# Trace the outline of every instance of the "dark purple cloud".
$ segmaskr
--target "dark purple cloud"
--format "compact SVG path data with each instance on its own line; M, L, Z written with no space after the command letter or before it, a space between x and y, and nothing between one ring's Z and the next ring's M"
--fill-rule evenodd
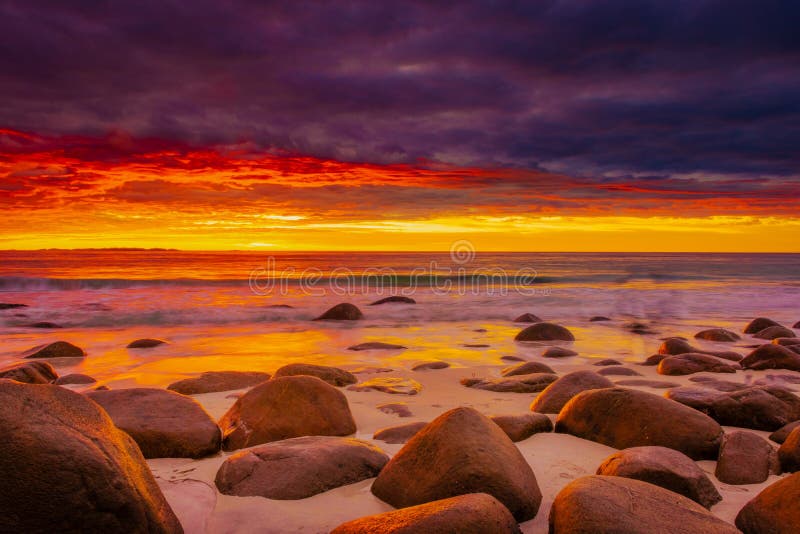
M421 158L459 164L537 168L613 181L615 175L646 177L697 175L797 176L800 172L800 4L790 0L744 0L469 2L285 2L182 0L125 2L5 0L0 7L0 126L51 134L105 135L109 131L201 144L252 141L261 146L350 161L413 162Z

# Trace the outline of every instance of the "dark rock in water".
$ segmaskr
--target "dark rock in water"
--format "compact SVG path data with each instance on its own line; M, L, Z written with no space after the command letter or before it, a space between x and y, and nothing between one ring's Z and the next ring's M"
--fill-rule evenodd
M658 351L659 354L672 355L679 355L689 353L709 355L737 362L742 359L741 355L735 352L727 351L709 351L694 347L685 340L681 338L674 337L665 339Z
M341 303L334 306L313 320L359 320L364 319L363 313L354 305L350 303Z
M488 330L484 328L477 328L479 329L474 329L473 332L482 333L486 333Z
M440 369L449 368L450 364L446 362L440 361L432 361L428 362L423 362L413 365L411 370L415 371L436 370Z
M610 388L615 385L608 379L594 372L586 370L582 370L566 374L551 384L535 398L530 407L530 411L542 413L559 413L567 402L582 391L604 388Z
M371 303L370 306L374 306L389 303L414 304L417 302L412 298L403 296L390 296L378 300Z
M719 342L735 342L742 338L737 334L731 331L721 328L714 328L703 330L695 334L694 338Z
M534 434L546 432L552 432L553 428L552 422L548 416L538 413L527 413L515 415L494 415L489 418L500 427L513 442L518 442L526 439Z
M320 436L305 436L264 444L233 454L222 463L215 477L215 483L220 492L227 495L244 496L258 496L278 500L290 500L303 499L345 485L375 477L389 460L388 456L379 448L364 441L351 438Z
M778 338L789 338L796 337L795 333L792 330L782 326L778 325L765 328L752 336L759 339L772 340Z
M758 386L731 392L719 392L701 388L687 386L671 389L664 395L668 398L691 407L708 415L721 424L758 430L774 431L788 423L800 419L800 398L780 387Z
M310 376L292 376L274 378L259 385L242 395L219 421L223 434L223 449L232 450L268 442L310 435L346 436L355 433L356 427L346 397L336 388L316 377Z
M677 450L659 446L645 446L643 447L632 447L616 453L605 459L598 469L596 475L616 476L634 479L653 484L682 495L698 503L704 507L709 508L723 499L711 481L692 459Z
M270 379L270 374L262 372L218 371L203 372L200 376L184 379L170 384L166 389L185 395L192 395L208 393L241 389L251 387Z
M43 322L38 322L26 325L31 328L50 329L60 329L64 327L53 322L41 321Z
M138 447L131 437L115 427L105 411L82 395L54 385L28 385L9 380L0 380L0 428L4 428L0 448L0 472L4 481L0 486L0 511L3 532L96 532L117 533L140 532L171 534L183 532L180 523L163 496Z
M469 348L486 348L490 347L490 345L481 343L474 343L470 344L463 344L464 347Z
M796 505L800 500L800 472L783 478L763 490L740 510L735 520L735 524L745 534L796 534L800 525L800 507Z
M422 385L418 382L412 379L397 377L377 377L348 387L348 390L357 391L375 391L392 394L415 395L419 393L422 389Z
M653 484L623 477L592 475L575 480L562 489L555 498L549 516L549 532L556 534L593 534L597 533L614 534L671 534L675 533L688 534L700 533L709 534L741 534L735 527L718 518L694 501Z
M624 380L618 380L614 385L622 386L649 387L659 389L666 389L679 386L679 384L674 382L650 380L646 379L628 379Z
M20 357L29 359L32 358L84 358L86 354L84 350L70 343L63 341L58 341L45 345L41 345L28 350L20 355Z
M542 322L531 325L517 334L515 338L516 341L546 341L551 340L574 341L574 336L569 330L562 326L551 323Z
M438 534L459 533L482 534L517 534L521 532L516 521L507 508L492 496L482 493L473 493L404 508L347 522L335 528L330 534L364 534L368 533L381 534Z
M47 362L36 361L34 362L22 362L8 365L0 368L0 379L8 379L23 383L36 384L45 384L50 383L57 379L58 375L54 368Z
M799 321L792 325L792 328L796 329L800 329L800 321Z
M623 327L633 333L641 335L646 335L655 334L659 333L649 327L651 326L644 323L636 322L632 322L623 325Z
M531 313L524 313L516 318L513 322L520 323L537 323L542 322L542 319L535 315Z
M781 326L780 324L768 318L759 317L754 319L747 325L743 331L743 333L750 334L754 334L767 328L773 326Z
M492 495L507 507L517 521L525 521L534 517L539 509L542 496L532 469L515 445L495 423L471 408L461 407L444 413L416 434L390 461L380 473L372 486L372 491L378 498L398 508L406 507L464 494L482 492Z
M402 350L407 348L407 347L400 345L386 343L380 342L368 342L355 345L351 346L346 349L354 351L377 350Z
M327 366L299 363L285 365L275 372L275 377L299 376L303 375L308 376L314 376L334 386L339 387L357 383L358 379L353 374L345 370L339 368Z
M714 377L704 376L695 376L688 379L691 381L701 383L704 387L718 391L727 392L738 391L753 386L747 384L723 380L715 379Z
M777 443L782 444L786 439L791 432L800 425L800 420L794 421L785 425L771 434L769 437L769 439Z
M619 449L638 446L663 446L677 450L696 460L717 458L723 432L719 424L708 416L692 408L650 393L636 390L615 387L611 388L585 391L574 397L559 413L555 427L556 432L567 433Z
M130 342L125 348L134 348L138 349L147 348L151 348L162 345L167 343L166 341L158 339L147 338L139 339Z
M778 474L780 470L777 454L771 445L761 437L751 432L735 431L726 434L723 438L718 461L716 466L715 475L721 482L734 485L753 484L764 482L772 474Z
M658 365L657 372L660 374L670 376L676 376L692 374L700 372L725 373L734 373L741 368L738 364L727 363L713 356L695 353L685 353L664 358Z
M409 440L428 424L427 422L415 422L384 428L377 431L373 434L373 439L385 442L391 444L401 444L405 443Z
M793 472L800 471L800 429L794 428L788 435L778 450L778 455L781 468L786 472Z
M611 321L611 319L607 317L603 316L594 316L589 319L590 322L598 322Z
M771 340L771 343L785 346L789 347L791 346L800 345L800 338L796 337L778 337Z
M549 358L559 358L575 356L578 354L576 351L562 347L556 347L548 347L542 355L542 357Z
M608 367L604 367L596 372L602 376L641 376L641 374L634 370L626 367L618 366L610 366Z
M754 350L743 359L740 363L744 369L760 370L767 369L784 369L800 371L800 354L797 353L784 346L770 343L762 345Z
M521 362L525 361L524 359L513 355L505 355L500 358L500 359L504 361L512 361Z
M377 409L384 413L396 415L401 418L407 417L411 417L413 414L406 403L386 403L376 406Z
M176 458L181 457L200 458L220 451L221 435L220 429L203 408L191 398L166 390L146 388L134 388L105 391L94 391L86 393L87 397L101 406L109 415L116 426L130 435L138 444L145 458Z
M536 373L527 375L517 375L500 378L488 378L484 379L474 378L465 378L460 381L462 385L471 388L497 392L520 393L532 393L542 391L552 383L558 379L557 375L546 373Z
M537 373L544 373L555 374L554 370L545 364L540 362L530 361L504 368L501 372L502 376L508 377L512 376L525 375Z
M290 305L284 304L277 304L273 305L269 305L265 307L268 309L294 309L294 307Z
M62 376L55 380L54 384L59 385L68 385L75 384L80 385L87 384L96 383L96 379L90 376L85 374L76 373Z
M622 363L617 360L608 358L609 359L604 359L596 362L592 365L597 366L615 366L622 365Z
M3 310L16 309L28 307L29 306L25 304L13 303L0 303L0 310Z
M669 356L666 354L662 354L654 354L650 356L643 362L639 365L648 366L656 366L664 359Z

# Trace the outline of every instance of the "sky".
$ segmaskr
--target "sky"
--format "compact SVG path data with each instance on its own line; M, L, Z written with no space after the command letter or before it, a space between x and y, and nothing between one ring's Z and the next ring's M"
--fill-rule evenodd
M787 0L673 0L669 1L545 0L530 2L285 2L166 0L140 2L0 0L0 207L0 248L162 247L192 249L349 250L447 250L451 243L467 239L480 251L800 251L800 31L800 3Z

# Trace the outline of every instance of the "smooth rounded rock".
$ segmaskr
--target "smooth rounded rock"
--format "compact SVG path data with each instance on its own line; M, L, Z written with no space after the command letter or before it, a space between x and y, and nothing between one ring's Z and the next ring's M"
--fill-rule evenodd
M170 384L166 389L185 395L192 395L235 390L251 387L270 379L270 374L262 372L218 371L203 372L200 376L184 379Z
M515 338L516 341L549 341L553 340L570 341L575 341L574 335L566 328L556 324L545 322L540 322L531 325L518 333Z
M404 350L408 347L400 345L381 342L366 342L363 343L347 347L347 350L356 351L379 350Z
M23 383L36 384L46 384L58 379L58 375L52 365L46 362L40 361L32 362L21 362L5 366L0 369L0 379L4 378Z
M418 371L435 370L444 369L450 367L450 365L448 362L438 361L432 361L428 362L423 362L413 365L412 368L413 371Z
M793 330L779 325L776 325L765 328L752 336L759 339L771 340L779 338L791 338L796 336Z
M82 385L96 383L96 379L86 374L75 373L62 376L57 379L53 383L57 385Z
M774 442L781 444L783 443L791 432L800 425L800 419L787 424L770 434L769 439Z
M763 483L772 474L777 474L780 470L778 459L775 449L765 440L752 432L736 431L727 433L723 438L715 473L716 478L726 484L738 485Z
M552 432L553 428L552 422L548 416L538 413L525 413L527 414L504 415L494 415L489 418L500 427L513 442L518 442L526 439L535 434L546 432Z
M403 296L390 296L388 297L382 298L369 304L371 306L386 304L417 304L414 298Z
M627 367L619 366L612 366L604 367L598 370L597 373L602 376L642 376L639 372Z
M800 428L794 428L788 435L778 450L778 456L780 461L780 465L783 471L788 472L793 472L800 471Z
M796 534L800 529L800 485L800 471L781 479L764 489L753 499L748 502L740 511L736 517L735 524L744 534Z
M558 379L557 375L545 373L536 373L528 375L516 375L508 377L479 379L480 378L465 378L461 380L461 384L470 388L496 392L519 393L533 393L542 391Z
M373 439L385 442L391 444L401 444L405 443L415 435L429 423L426 422L414 422L406 424L383 428L376 431L373 435Z
M542 373L555 374L555 371L547 365L543 363L534 361L520 363L505 368L501 370L501 375L505 377Z
M543 320L534 314L530 313L525 313L513 319L515 323L538 323Z
M542 353L542 357L547 358L561 358L570 357L578 355L578 352L564 347L549 347Z
M712 328L710 329L702 330L694 335L695 338L705 340L719 342L734 342L742 339L739 335L732 331L721 328Z
M741 354L731 351L713 351L705 350L695 347L688 343L685 339L677 337L672 337L664 340L658 351L659 354L672 355L680 355L689 353L709 355L733 361L738 361L742 359Z
M784 369L796 371L800 371L800 355L785 346L776 344L769 343L759 346L739 362L744 369L760 370L771 369Z
M580 392L588 390L614 387L614 383L608 379L592 371L582 370L566 374L551 384L536 397L530 406L530 411L542 413L559 413L566 403Z
M301 363L294 363L283 366L274 373L274 378L292 376L313 376L319 378L327 383L339 387L354 384L359 380L353 374L345 370L334 367L320 365Z
M20 357L28 359L39 358L84 358L86 354L84 350L68 342L62 341L58 341L49 344L37 346L21 354Z
M747 334L754 334L767 328L773 326L781 326L780 324L768 318L760 317L754 319L744 328L743 332Z
M321 315L314 319L315 321L322 320L346 320L351 321L364 319L364 316L358 307L350 303L341 303L332 307Z
M133 348L138 349L149 348L153 348L167 343L166 341L158 339L148 338L141 338L143 339L138 339L131 342L125 348Z
M662 375L672 376L676 376L692 374L700 372L725 373L734 373L741 368L738 364L727 363L713 356L696 353L687 353L667 357L660 361L657 368L657 372Z

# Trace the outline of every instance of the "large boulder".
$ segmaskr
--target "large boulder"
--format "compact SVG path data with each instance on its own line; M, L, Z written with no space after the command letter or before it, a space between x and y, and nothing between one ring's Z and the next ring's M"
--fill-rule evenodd
M694 501L658 486L637 480L622 477L593 475L580 478L565 486L556 496L550 511L549 522L550 533L558 534L740 534L736 528L718 518Z
M743 507L738 514L735 521L736 526L745 534L796 534L800 529L800 485L800 471L779 480L763 490Z
M148 348L153 348L167 343L166 341L158 339L150 338L141 338L143 339L138 339L131 342L125 348L141 349Z
M783 443L791 432L800 425L800 421L794 421L787 424L770 434L769 439L779 444Z
M379 448L364 441L351 438L320 436L305 436L264 444L235 453L224 461L216 474L215 483L220 492L227 495L246 496L258 496L279 500L303 499L334 488L375 477L389 460L388 456Z
M275 377L296 376L304 375L317 377L330 384L337 387L354 384L359 380L351 373L345 370L339 368L327 366L301 363L294 363L283 366L275 372Z
M754 334L767 328L773 326L781 326L780 324L768 318L760 317L754 319L744 328L743 332L747 334Z
M721 328L712 328L710 329L703 330L693 335L697 339L719 342L735 342L742 338L737 334L731 331Z
M62 376L55 380L53 383L57 385L83 385L95 383L98 381L96 379L88 375L79 373L74 373Z
M777 455L774 448L765 440L752 432L736 431L725 434L722 442L719 457L716 467L715 475L722 483L735 485L763 483L772 474L777 474L780 470Z
M36 532L181 533L181 525L160 491L138 447L132 438L115 426L104 410L83 396L55 385L31 385L0 379L0 426L3 430L0 451L0 511L3 532Z
M555 374L555 371L547 365L543 363L535 361L528 361L507 367L501 370L501 375L505 377L531 374L538 373L544 373Z
M800 419L800 398L783 388L771 386L756 386L734 391L714 391L703 388L687 386L671 389L665 393L665 397L703 412L721 424L758 430L774 431L788 423Z
M241 389L251 387L270 379L270 374L262 372L220 371L203 372L200 376L184 379L170 384L166 389L185 395L192 395L208 393Z
M604 460L597 471L596 475L617 476L635 479L657 485L686 497L708 508L723 499L703 470L691 459L682 453L673 449L657 446L645 446L643 447L632 447L616 453Z
M49 363L40 361L22 362L5 366L0 369L0 379L4 378L24 383L35 384L43 384L50 383L57 379L58 375L54 368Z
M375 391L392 394L409 395L417 395L422 389L422 385L418 382L410 378L394 377L376 377L357 384L349 386L347 390L358 391Z
M491 494L507 507L519 522L534 518L540 505L542 496L532 469L508 436L493 422L472 408L460 407L444 413L415 435L385 466L372 486L372 492L382 500L396 507L406 507L464 494L481 492Z
M376 440L383 441L390 444L400 444L405 443L425 427L429 423L425 422L414 422L412 423L403 424L377 430L373 435L373 439Z
M491 416L491 420L500 427L513 442L522 441L535 434L545 432L552 432L553 428L552 422L548 416L538 413L525 413L527 414L507 415L497 415Z
M355 433L356 427L346 397L339 390L316 377L308 376L276 377L255 387L241 396L219 421L223 434L223 449L230 450L291 438L312 435L346 436Z
M518 333L515 338L516 341L548 341L552 340L571 341L575 340L574 335L566 328L556 324L545 322L539 322L527 327Z
M778 456L780 461L780 465L783 471L790 472L800 471L800 429L796 428L791 431L778 450Z
M740 363L744 369L760 370L769 369L785 369L789 370L800 371L800 355L786 346L771 343L762 345L754 350L743 359Z
M86 393L89 398L105 409L116 426L130 435L138 444L145 458L181 457L198 458L220 451L221 435L220 429L203 408L193 399L177 393L159 389L145 388L112 390L97 390Z
M772 340L782 338L791 338L796 337L795 333L790 329L779 325L767 327L752 336L759 339Z
M528 375L523 375L498 378L489 378L485 379L473 378L465 378L461 380L461 384L474 389L479 389L496 392L528 393L539 392L545 389L552 383L558 379L557 375L546 373L535 373Z
M519 534L520 530L515 519L504 505L490 495L482 493L474 493L454 497L361 518L347 522L335 528L330 534L453 534L457 533L480 534Z
M350 303L341 303L334 306L313 320L348 320L348 321L365 319L364 316L358 307Z
M555 425L555 431L569 434L620 449L638 446L663 446L677 450L696 460L717 458L723 432L719 424L705 414L681 404L650 393L618 387L586 391L575 396L560 412Z
M714 351L704 350L693 346L684 339L679 337L671 337L664 340L658 350L658 354L673 355L677 355L689 353L702 354L714 356L733 361L739 361L743 357L738 353L730 351Z
M658 365L657 372L662 375L675 376L692 374L700 372L725 373L734 373L741 368L738 364L733 364L727 363L716 357L704 354L694 353L686 353L678 355L670 356L663 359Z
M559 413L567 402L580 392L588 390L614 387L614 383L608 379L592 371L582 370L566 374L551 384L535 398L530 407L530 411L542 413Z
M36 346L21 354L20 356L27 359L38 358L82 358L87 355L84 350L66 341L57 341L49 344Z

